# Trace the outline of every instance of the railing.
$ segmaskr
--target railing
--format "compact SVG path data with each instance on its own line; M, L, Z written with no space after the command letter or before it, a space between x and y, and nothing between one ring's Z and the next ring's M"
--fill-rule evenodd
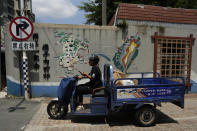
M126 73L126 76L128 74L132 74L130 75L135 74L141 74L141 78L144 78L144 75L147 74L154 74L152 75L156 74L158 78L159 76L160 78L160 74L157 72L133 72L129 73Z

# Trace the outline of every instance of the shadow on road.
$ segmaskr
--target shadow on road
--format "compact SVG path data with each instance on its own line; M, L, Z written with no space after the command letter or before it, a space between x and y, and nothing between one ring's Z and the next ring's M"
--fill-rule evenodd
M25 100L26 99L22 99L15 107L10 107L8 108L8 112L14 112L16 110L20 110L18 109L23 110L27 108L25 107L19 107Z
M157 122L157 124L161 124L170 123L177 123L179 122L170 117L166 114L164 113L159 110L157 110L158 117Z
M72 121L72 122L77 123L86 123L94 125L103 124L108 124L110 126L121 126L132 125L136 125L134 115L134 113L118 112L112 114L108 117L104 117L99 116L95 117L85 116L79 116L71 117L70 114L67 118L67 120L69 116ZM164 113L158 110L157 111L158 117L157 122L156 124L173 123L178 123L178 122Z

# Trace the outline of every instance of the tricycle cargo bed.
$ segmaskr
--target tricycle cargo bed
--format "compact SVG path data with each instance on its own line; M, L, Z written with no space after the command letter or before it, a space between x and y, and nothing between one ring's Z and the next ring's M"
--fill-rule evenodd
M178 79L172 78L164 78L158 77L160 78L130 78L118 79L114 81L114 102L116 106L120 106L124 104L130 104L149 103L159 104L162 102L171 102L177 105L182 108L184 108L184 100L185 86L184 81L182 78ZM116 82L118 81L122 81L127 80L127 81L132 80L136 80L138 81L137 84L131 85L118 85L117 87Z

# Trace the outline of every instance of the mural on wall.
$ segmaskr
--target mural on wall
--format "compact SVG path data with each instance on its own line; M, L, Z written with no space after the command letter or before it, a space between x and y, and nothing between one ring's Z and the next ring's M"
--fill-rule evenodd
M136 36L129 36L131 37L126 39L126 40L120 48L118 48L118 50L115 54L113 58L114 65L117 67L115 68L117 68L123 72L127 72L127 70L131 65L132 61L137 57L139 50L138 52L138 47L139 47L141 43L140 38L138 34L134 35Z
M59 60L59 64L64 67L66 68L66 73L69 74L73 73L74 68L74 64L78 62L81 64L86 64L87 62L85 59L86 57L90 55L89 46L88 48L89 42L87 39L83 40L83 41L79 39L79 35L75 37L74 37L72 33L58 32L54 32L56 38L60 38L55 42L59 45L62 45L63 51L63 53L57 57ZM141 43L140 38L138 34L134 35L136 36L131 36L128 38L126 40L118 50L116 51L114 56L112 60L113 60L115 67L120 70L123 72L127 72L128 69L131 65L133 61L137 56L139 51L138 52L138 47L139 47ZM104 54L100 55L102 53L94 53L104 58L109 61L111 61L111 59Z
M86 57L89 53L89 49L88 46L89 42L86 38L84 41L78 39L79 36L75 37L74 37L72 33L58 32L54 32L56 38L60 38L59 39L56 43L60 45L62 45L63 50L63 54L62 54L59 56L56 57L59 59L59 64L64 67L66 68L66 73L68 74L72 73L72 72L74 68L74 64L77 62L81 63L79 64L83 64L88 63L85 60L85 55ZM80 52L84 51L83 52L83 53Z

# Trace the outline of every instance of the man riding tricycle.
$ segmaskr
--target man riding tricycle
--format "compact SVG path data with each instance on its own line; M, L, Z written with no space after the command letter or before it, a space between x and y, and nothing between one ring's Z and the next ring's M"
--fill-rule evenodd
M108 116L111 112L115 112L124 109L126 109L135 113L135 118L137 122L140 126L151 126L155 124L157 116L156 109L157 106L161 106L161 102L169 102L173 103L182 108L184 108L184 102L185 84L183 78L168 78L160 77L159 74L155 77L144 78L144 76L151 73L129 73L125 76L136 76L133 74L141 75L141 78L136 77L128 78L118 78L114 79L114 77L112 65L106 64L104 67L104 74L102 82L103 84L92 88L90 90L81 94L86 94L90 93L90 103L86 104L82 103L80 94L78 89L77 82L81 77L76 76L72 78L64 78L61 82L58 91L58 100L53 100L48 104L47 111L49 116L53 119L60 119L66 116L68 112L69 103L70 105L71 116ZM125 84L116 84L125 81L132 81L135 83ZM89 78L93 80L92 76ZM80 73L84 76L84 73ZM94 75L91 73L88 75Z

